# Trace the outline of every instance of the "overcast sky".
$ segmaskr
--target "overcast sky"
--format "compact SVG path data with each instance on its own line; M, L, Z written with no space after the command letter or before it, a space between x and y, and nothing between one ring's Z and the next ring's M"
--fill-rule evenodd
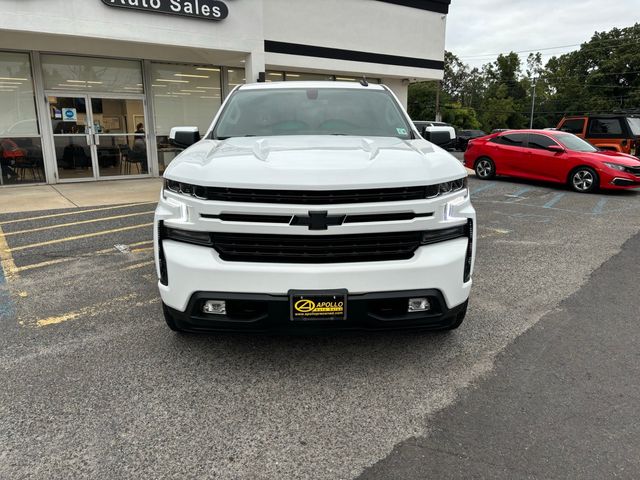
M482 55L503 52L538 49L582 43L590 39L595 31L607 31L614 27L628 27L640 21L640 0L609 0L605 2L601 0L452 0L447 21L446 49L456 54L466 63L475 66L494 61L497 55L478 57ZM541 51L544 62L552 56L573 50L579 47L569 47L558 49ZM522 53L521 57L525 58L529 53Z

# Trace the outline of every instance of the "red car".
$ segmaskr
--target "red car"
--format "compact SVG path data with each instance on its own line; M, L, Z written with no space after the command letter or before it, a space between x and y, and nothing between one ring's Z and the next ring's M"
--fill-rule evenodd
M479 179L491 179L497 175L501 175L567 184L574 190L581 193L592 192L599 188L606 189L624 189L640 187L640 159L624 153L599 150L589 143L570 133L546 130L512 130L494 134L470 141L464 156L464 165L474 170Z

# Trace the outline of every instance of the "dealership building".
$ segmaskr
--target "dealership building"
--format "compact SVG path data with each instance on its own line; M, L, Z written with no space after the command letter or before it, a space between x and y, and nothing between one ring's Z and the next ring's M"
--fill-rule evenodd
M31 0L1 0L0 13L0 186L56 183L159 176L179 151L167 141L169 132L173 126L197 126L204 133L225 96L238 84L260 81L323 80L358 81L364 76L370 82L387 84L406 105L408 88L411 82L442 79L446 18L451 0Z

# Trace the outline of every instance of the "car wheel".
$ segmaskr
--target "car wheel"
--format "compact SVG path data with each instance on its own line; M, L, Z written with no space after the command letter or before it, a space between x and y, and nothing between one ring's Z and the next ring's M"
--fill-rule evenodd
M165 320L166 323L169 328L170 329L175 332L183 332L183 330L178 327L167 306L166 306L163 301L162 305L163 313Z
M474 169L477 177L484 180L491 179L495 177L495 164L489 157L483 157L478 159L475 165Z
M467 312L468 304L468 299L464 304L463 308L459 311L455 318L454 322L450 325L444 328L445 331L449 331L454 330L460 327L460 326L463 322Z
M570 173L569 186L575 191L581 193L589 193L593 192L598 188L599 182L599 178L596 172L592 168L586 167L579 167Z

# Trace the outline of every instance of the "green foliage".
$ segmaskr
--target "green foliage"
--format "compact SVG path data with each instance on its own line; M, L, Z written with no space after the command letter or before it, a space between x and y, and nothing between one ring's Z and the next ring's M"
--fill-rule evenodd
M501 55L481 69L472 69L451 52L445 53L445 70L440 93L440 103L443 120L462 128L481 128L487 131L497 128L525 128L529 126L533 90L536 94L536 108L533 120L534 128L554 127L563 115L593 112L640 111L640 23L631 27L594 34L591 40L585 43L577 50L551 59L544 66L541 53L529 54L524 63L516 53ZM409 86L409 114L416 120L435 120L438 82L423 82Z

